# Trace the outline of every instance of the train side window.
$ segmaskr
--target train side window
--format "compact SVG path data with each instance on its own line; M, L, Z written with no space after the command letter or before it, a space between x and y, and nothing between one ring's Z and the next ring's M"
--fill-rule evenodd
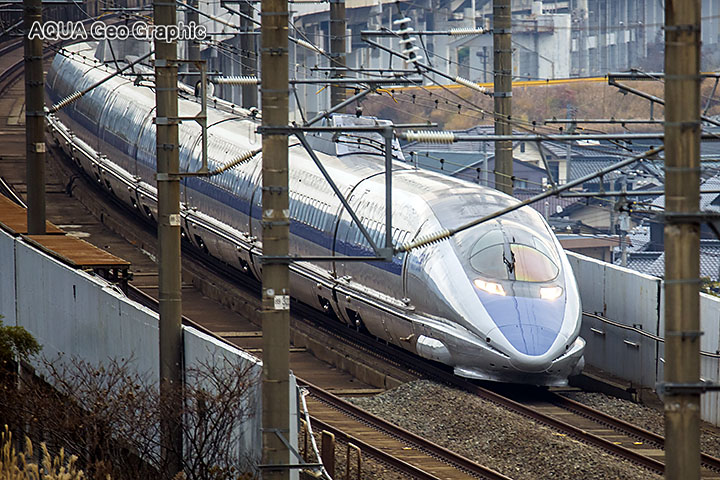
M309 223L311 227L315 227L316 223L315 218L317 214L317 201L315 200L310 200L310 211L308 217L308 223Z
M303 212L302 216L303 218L303 222L307 225L309 224L309 220L311 205L310 200L307 196L303 196L303 201L302 206Z
M298 221L302 223L304 223L304 216L306 205L304 201L305 200L303 195L298 195Z
M323 230L324 228L325 214L325 207L324 203L320 202L319 202L317 218L317 222L315 225L318 230Z
M360 229L354 221L350 220L351 224L355 230L354 244L358 244L365 245L367 241L362 234ZM360 222L365 226L367 225L367 221L364 217L360 217Z
M290 206L290 218L294 220L297 218L297 204L298 206L297 200L294 196L290 196L289 202Z

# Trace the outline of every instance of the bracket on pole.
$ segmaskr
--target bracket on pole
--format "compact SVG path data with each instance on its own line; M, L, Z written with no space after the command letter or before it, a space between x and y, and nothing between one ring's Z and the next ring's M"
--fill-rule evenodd
M201 110L196 116L176 117L156 117L154 122L158 125L178 124L185 120L197 122L201 128L201 141L202 149L201 166L199 170L195 172L186 172L179 174L168 173L172 177L199 176L204 176L208 175L208 137L207 114L207 64L206 60L175 60L169 61L165 59L158 59L154 61L156 67L165 67L176 66L177 63L187 63L195 65L200 71L201 78L200 82Z
M706 381L702 381L695 383L685 383L663 382L656 383L656 390L659 395L663 396L686 395L695 395L715 391L720 391L720 384Z
M356 214L347 200L344 196L320 161L317 155L308 142L302 130L296 130L293 132L319 169L321 173L353 220L360 230L363 236L369 243L376 255L376 259L391 261L393 255L391 221L392 210L391 203L391 193L388 193L392 187L387 184L388 179L391 175L392 151L392 137L393 139L392 127L383 127L382 131L385 138L386 176L386 224L385 247L381 248L377 245ZM343 259L346 257L333 257L334 260Z
M279 429L263 429L264 432L269 432L274 433L296 458L299 463L295 464L292 463L288 464L261 464L257 467L263 470L274 470L297 469L310 468L315 469L319 469L323 467L323 463L306 463L299 453L288 441Z

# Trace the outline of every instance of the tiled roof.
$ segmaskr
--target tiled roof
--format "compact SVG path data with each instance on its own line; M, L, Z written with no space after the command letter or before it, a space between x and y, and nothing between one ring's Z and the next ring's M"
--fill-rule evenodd
M630 244L628 247L628 251L633 252L640 252L644 250L647 244L650 240L650 231L649 227L643 227L645 226L634 229L628 233Z
M576 158L572 158L570 165L570 179L573 180L595 173L602 169L611 166L619 160L593 160ZM620 173L616 171L613 171L604 176L604 182L612 181L619 177ZM586 183L599 183L599 178L594 178Z
M627 267L642 273L659 276L650 272L653 271L652 267L657 260L664 252L628 252L627 257ZM620 259L616 259L616 264L620 265Z
M647 274L659 277L664 277L664 268L665 256L664 252L628 252L628 268ZM706 277L714 281L720 281L720 241L716 240L701 240L700 255L700 273L701 277ZM615 263L620 264L619 260Z
M720 212L720 199L718 198L720 194L716 193L700 194L700 210L703 211L707 210L708 211ZM714 176L704 181L700 186L701 190L720 190L720 176ZM659 207L665 207L665 196L663 195L655 199L652 204Z
M573 141L571 147L571 154L573 158L619 158L629 153L627 151L607 142L594 143L592 144L580 143ZM563 142L546 141L541 144L554 156L560 158L565 158L567 154L567 143Z

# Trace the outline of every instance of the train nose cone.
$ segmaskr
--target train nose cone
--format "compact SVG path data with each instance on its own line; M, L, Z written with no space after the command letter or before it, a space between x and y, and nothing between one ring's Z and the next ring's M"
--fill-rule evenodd
M511 362L517 368L528 371L540 371L549 367L553 358L548 353L560 334L563 321L564 309L564 296L552 301L536 298L509 296L483 295L483 304L496 326L488 334L491 340L499 341L498 336L502 335L517 353L510 354Z
M540 356L547 352L555 341L559 333L541 325L522 323L516 324L505 324L497 328L518 352L526 355L535 356Z

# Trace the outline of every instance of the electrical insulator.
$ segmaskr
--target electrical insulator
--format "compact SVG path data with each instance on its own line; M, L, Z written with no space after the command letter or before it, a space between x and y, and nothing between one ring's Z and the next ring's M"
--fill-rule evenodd
M431 131L414 131L404 132L403 137L408 141L416 141L424 143L434 143L449 144L455 142L455 136L453 132L443 131Z
M258 85L260 81L257 77L253 76L229 76L225 77L215 77L212 82L219 85Z

